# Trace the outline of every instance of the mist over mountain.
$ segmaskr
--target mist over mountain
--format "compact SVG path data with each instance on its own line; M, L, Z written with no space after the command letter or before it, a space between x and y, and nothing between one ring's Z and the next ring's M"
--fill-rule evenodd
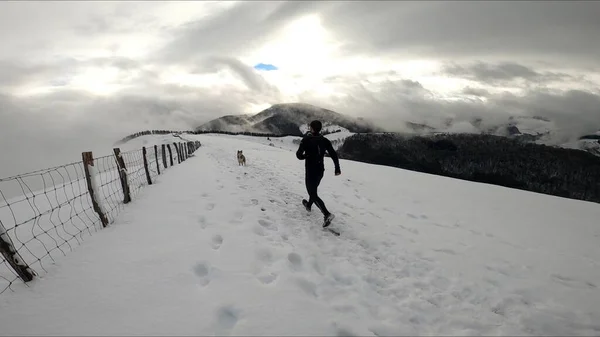
M316 119L328 124L337 125L346 129L351 132L356 133L385 132L385 130L369 121L361 118L355 118L343 115L334 111L303 103L288 103L284 104L276 104L254 115L228 115L210 121L196 128L196 131L213 131L246 132L266 133L302 136L304 126Z
M576 130L567 130L551 118L543 116L499 116L485 118L476 116L469 119L441 117L437 118L430 118L425 122L415 119L402 121L400 115L398 118L405 127L391 126L383 123L362 118L355 118L327 109L304 103L286 103L276 104L254 115L241 114L237 115L227 115L210 121L197 127L195 131L250 132L302 136L305 132L307 123L315 119L321 120L324 124L335 125L342 127L353 133L366 133L399 132L405 134L423 135L443 133L458 134L478 134L498 136L513 138L521 141L567 148L584 150L600 156L600 131L594 134L581 133Z

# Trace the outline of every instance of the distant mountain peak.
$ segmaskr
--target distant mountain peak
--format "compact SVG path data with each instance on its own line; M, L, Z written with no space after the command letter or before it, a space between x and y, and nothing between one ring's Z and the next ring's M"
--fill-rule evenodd
M322 108L311 104L299 102L294 102L290 103L278 103L254 115L230 115L221 117L210 121L198 127L196 130L209 131L249 132L293 135L300 136L304 134L303 127L313 120L319 120L326 124L337 125L355 133L377 132L381 130L366 120L351 117L343 115L332 110Z

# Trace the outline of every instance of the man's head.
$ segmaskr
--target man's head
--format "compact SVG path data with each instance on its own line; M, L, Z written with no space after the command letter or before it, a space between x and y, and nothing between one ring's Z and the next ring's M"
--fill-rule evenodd
M322 123L320 121L316 120L315 120L310 123L310 129L311 133L316 134L317 134L321 131L322 127Z

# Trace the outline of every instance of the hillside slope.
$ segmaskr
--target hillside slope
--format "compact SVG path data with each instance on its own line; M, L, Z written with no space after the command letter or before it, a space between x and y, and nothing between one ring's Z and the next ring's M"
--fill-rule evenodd
M188 162L159 177L157 184L144 189L134 203L128 205L112 227L97 233L71 254L57 260L44 278L0 297L0 323L2 334L107 335L141 334L164 335L483 335L597 335L600 330L600 255L598 219L600 215L599 205L385 167L342 160L342 176L333 177L333 164L328 160L320 194L336 217L333 226L343 234L339 238L319 229L320 217L316 212L308 215L299 202L305 195L302 164L290 151L226 135L188 135L203 145ZM235 151L242 148L248 159L248 167L237 167Z

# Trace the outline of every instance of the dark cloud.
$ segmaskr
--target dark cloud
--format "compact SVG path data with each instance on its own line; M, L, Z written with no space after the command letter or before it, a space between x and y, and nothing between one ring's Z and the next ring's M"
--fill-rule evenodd
M513 62L503 62L496 64L486 63L481 61L465 65L461 65L454 63L448 64L443 67L443 72L453 76L490 84L494 84L512 81L518 79L537 82L549 82L573 79L573 76L564 73L550 72L538 72L529 67Z
M598 18L600 11L600 1L558 1L554 2L502 1L466 1L462 2L448 1L421 1L417 2L371 1L365 2L349 1L336 3L334 7L326 8L321 12L324 26L336 33L336 38L346 42L346 51L353 53L407 57L419 56L444 59L453 58L512 57L559 60L575 64L581 63L587 66L595 64L600 57L600 25Z
M462 94L466 95L482 97L486 97L490 95L489 91L481 88L466 87L462 89Z

